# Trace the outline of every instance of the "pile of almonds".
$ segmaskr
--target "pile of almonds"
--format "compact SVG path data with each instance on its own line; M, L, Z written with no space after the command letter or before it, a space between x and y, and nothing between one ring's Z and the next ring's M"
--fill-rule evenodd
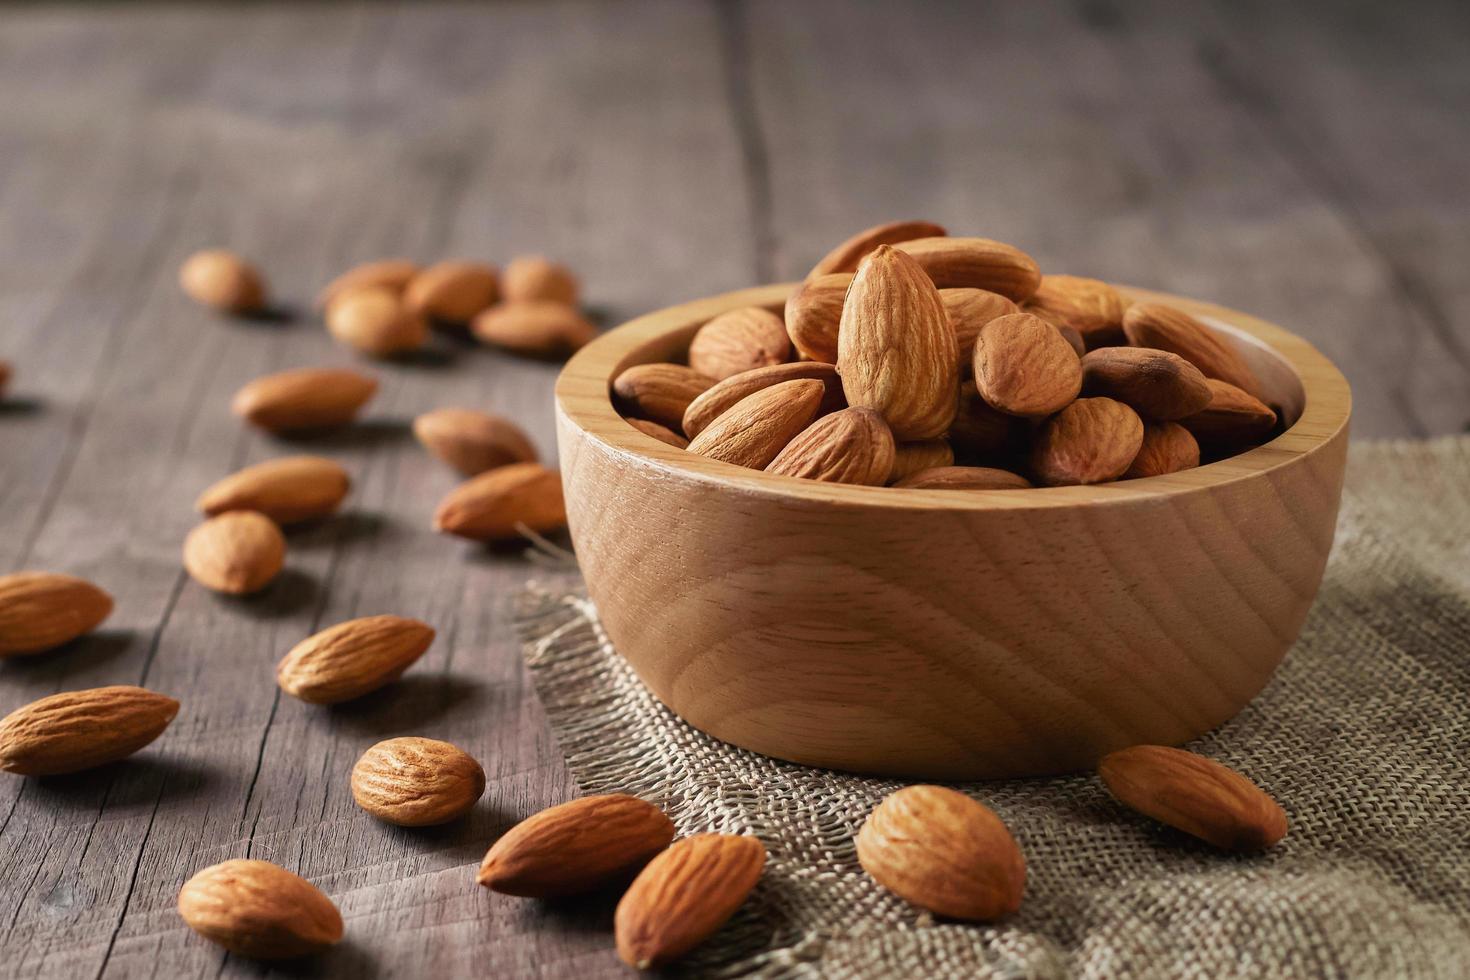
M656 439L713 459L786 476L849 484L959 490L1091 484L1178 472L1259 444L1277 431L1277 413L1261 400L1261 387L1245 359L1193 316L1165 305L1130 302L1104 281L1067 275L1042 275L1035 261L1019 249L989 239L950 237L936 224L915 221L879 226L860 233L831 251L788 298L783 316L758 306L733 310L702 324L690 342L686 364L653 363L630 366L613 380L613 393L630 424Z

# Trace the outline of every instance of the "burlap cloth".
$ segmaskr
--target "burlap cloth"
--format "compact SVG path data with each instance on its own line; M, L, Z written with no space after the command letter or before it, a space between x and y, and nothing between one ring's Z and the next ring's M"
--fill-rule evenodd
M532 675L572 769L585 792L627 791L664 804L682 832L725 830L758 835L771 854L762 882L744 910L682 966L692 972L771 977L1315 977L1470 978L1470 438L1426 442L1354 444L1338 537L1321 592L1301 638L1266 691L1234 720L1190 746L1249 775L1281 801L1291 821L1287 839L1262 857L1223 855L1122 809L1091 776L961 785L998 812L1016 836L1029 865L1021 912L993 927L937 921L874 885L856 862L852 838L872 806L900 784L783 764L711 739L683 723L651 697L601 635L593 607L579 594L535 589L522 599L519 622Z

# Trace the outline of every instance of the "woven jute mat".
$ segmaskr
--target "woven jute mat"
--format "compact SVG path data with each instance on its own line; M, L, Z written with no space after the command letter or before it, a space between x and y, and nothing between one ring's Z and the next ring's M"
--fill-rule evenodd
M1029 862L1025 901L1019 913L993 926L938 921L877 887L857 864L852 838L873 806L902 783L811 769L772 760L711 739L685 724L653 698L602 635L594 609L581 593L536 588L523 597L518 620L532 676L582 790L631 792L664 805L682 833L717 830L755 834L771 853L761 885L740 913L681 966L688 972L760 977L1281 977L1470 978L1470 438L1429 441L1354 444L1338 537L1319 598L1296 646L1266 690L1236 718L1189 747L1247 773L1281 801L1291 821L1288 838L1263 856L1224 855L1124 810L1091 776L958 785L1001 814Z

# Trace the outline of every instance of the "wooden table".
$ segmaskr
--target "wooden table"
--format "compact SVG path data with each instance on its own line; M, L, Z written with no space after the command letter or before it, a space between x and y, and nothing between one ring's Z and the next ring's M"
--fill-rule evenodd
M668 1L468 5L22 6L0 10L0 355L17 366L12 397L0 410L0 571L34 568L79 573L111 590L118 605L105 630L52 656L0 664L0 714L55 690L134 682L180 697L184 709L163 739L132 762L64 780L0 779L0 976L258 975L187 932L172 908L180 882L204 864L251 853L311 877L338 901L349 923L346 947L289 972L341 976L615 976L606 902L545 906L490 895L472 885L472 866L503 827L575 791L520 662L509 619L512 596L538 570L516 554L485 552L430 533L429 514L454 478L424 456L407 431L414 414L444 404L481 405L520 419L553 457L549 389L557 368L445 341L435 356L377 369L384 383L365 423L309 448L341 459L357 476L348 514L291 538L286 578L256 600L221 600L184 577L178 557L199 490L237 467L298 448L244 429L228 412L229 395L249 378L288 366L350 361L304 310L315 289L351 262L390 255L506 257L540 250L571 263L609 322L690 297L799 274L832 241L875 221L919 215L1022 245L1049 270L1077 272L1214 299L1292 327L1317 344L1354 382L1358 436L1419 436L1464 430L1470 417L1470 70L1470 7L1453 0L1401 9L1379 4L1037 2L1007 5ZM281 698L271 676L279 655L320 626L384 610L423 618L440 628L434 649L392 690L333 710ZM352 804L345 774L367 744L403 732L449 738L482 759L491 783L473 817L439 830L408 832L375 823ZM200 311L177 292L175 270L192 249L221 243L255 258L296 315L269 322L230 321Z

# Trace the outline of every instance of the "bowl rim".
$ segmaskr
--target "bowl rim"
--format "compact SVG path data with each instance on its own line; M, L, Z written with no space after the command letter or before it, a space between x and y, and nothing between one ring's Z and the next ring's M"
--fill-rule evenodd
M1228 307L1176 295L1116 284L1116 288L1135 301L1164 303L1224 326L1274 352L1298 375L1305 396L1302 414L1293 425L1271 441L1242 454L1179 473L1095 485L964 491L862 486L816 481L766 473L694 454L659 441L629 424L617 411L611 395L611 378L639 348L668 334L686 330L728 310L754 305L778 310L799 282L745 288L668 307L640 316L600 335L570 358L556 380L555 395L559 425L568 424L633 465L653 468L668 477L693 479L735 491L829 505L934 510L1046 509L1064 506L1135 503L1213 490L1305 459L1332 443L1350 423L1352 391L1337 367L1307 341L1277 325Z

